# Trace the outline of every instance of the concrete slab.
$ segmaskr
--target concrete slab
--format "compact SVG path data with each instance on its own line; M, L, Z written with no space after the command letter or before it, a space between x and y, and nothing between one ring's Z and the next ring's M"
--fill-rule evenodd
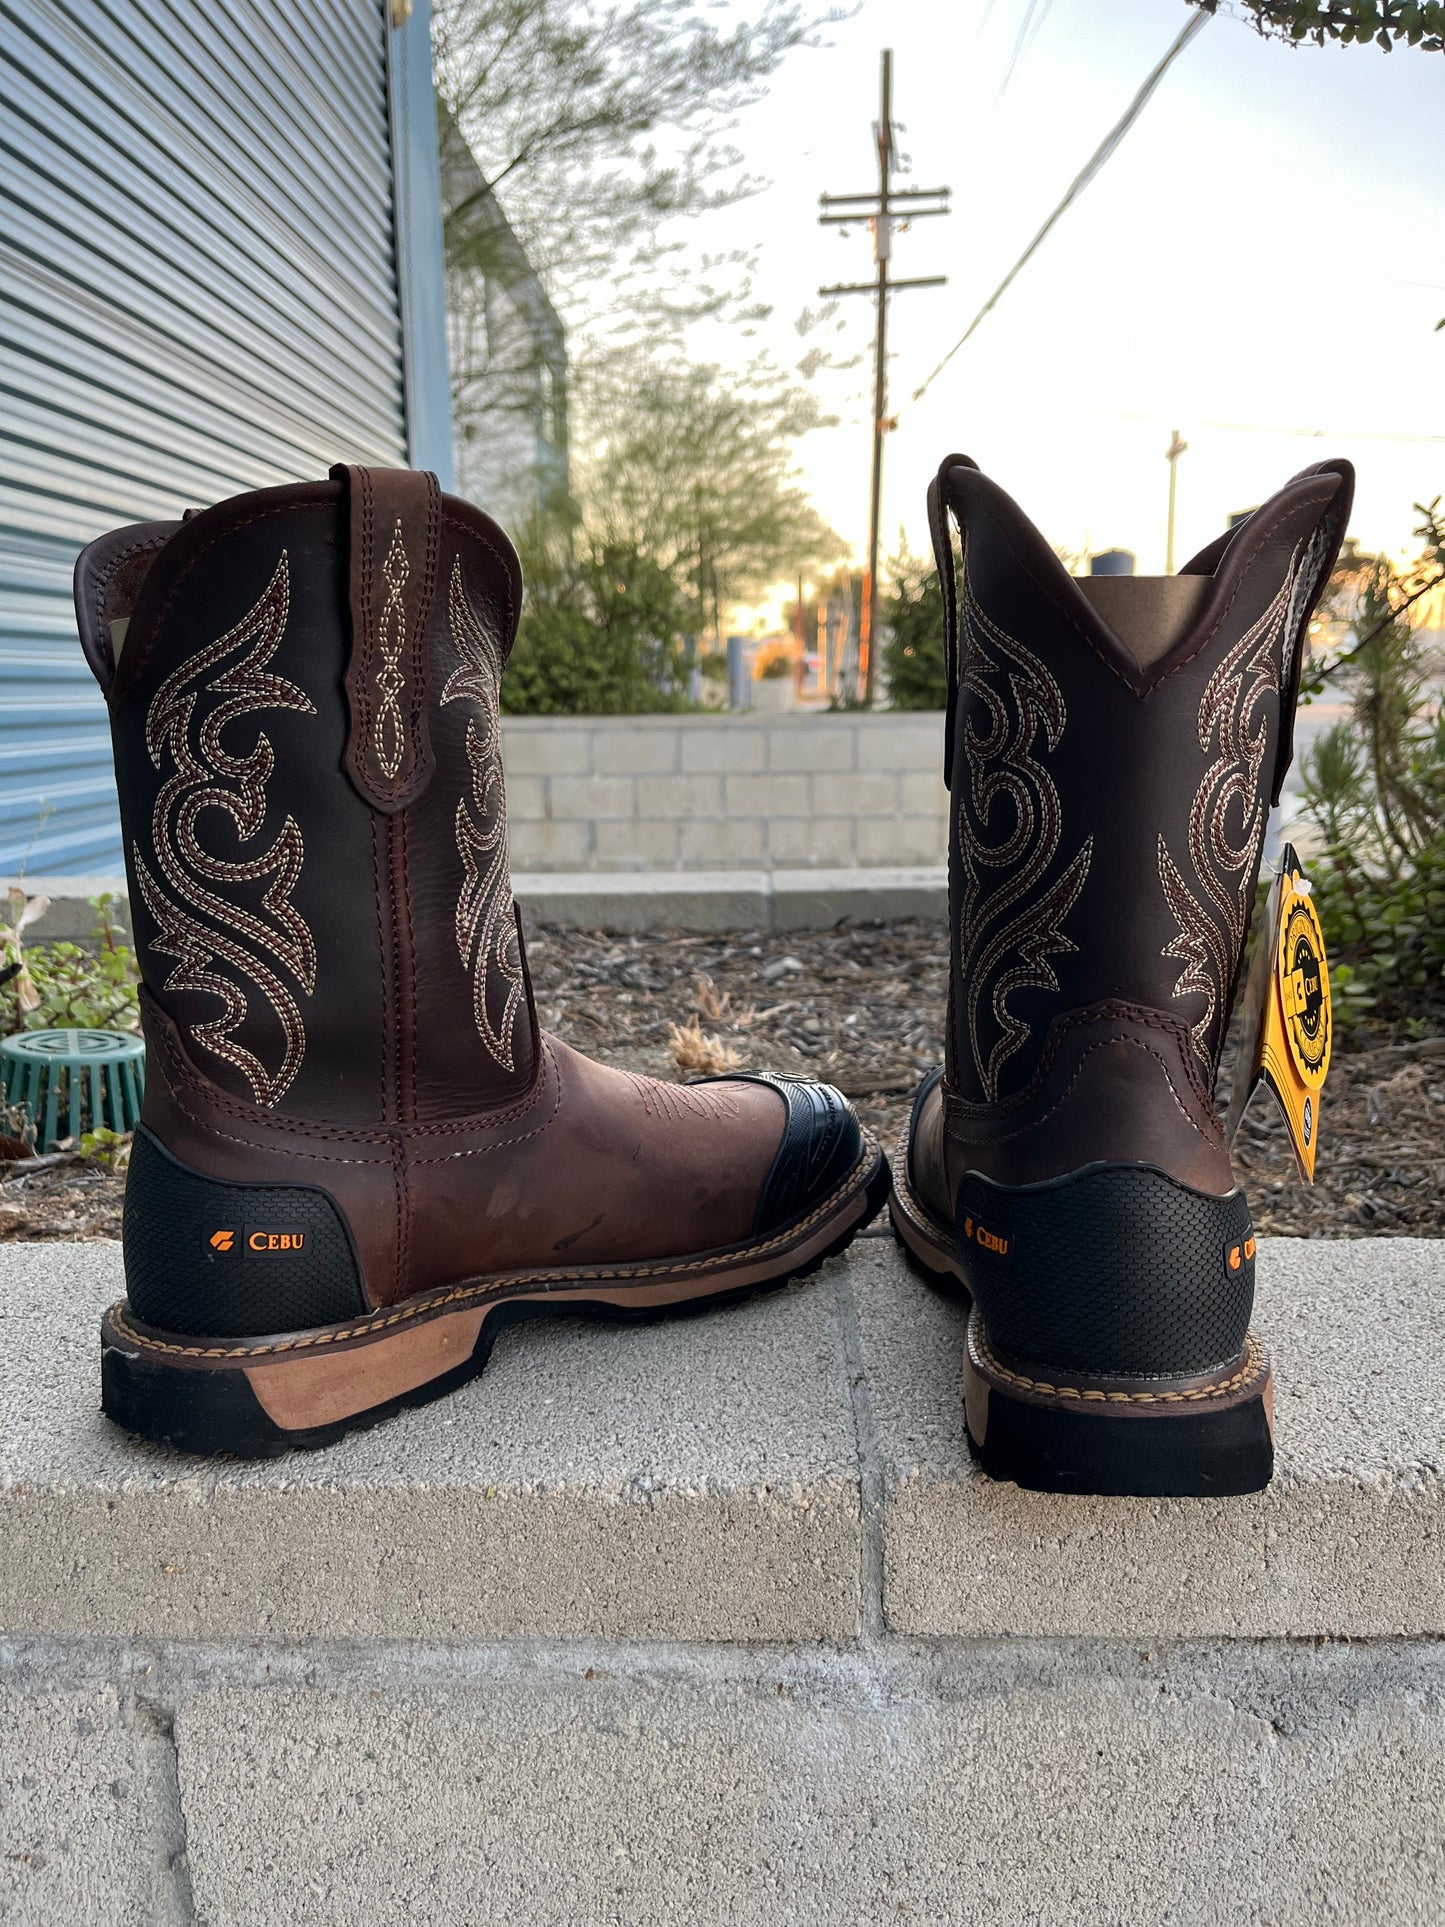
M901 1269L894 1252L876 1242L859 1246L848 1275L856 1298L881 1483L885 1612L889 1627L901 1633L963 1635L1441 1635L1445 1619L1445 1242L1403 1239L1326 1241L1262 1240L1256 1327L1274 1352L1278 1473L1265 1495L1217 1501L1078 1500L1024 1492L983 1478L966 1450L960 1376L964 1314Z
M630 932L669 927L689 930L760 929L770 927L771 878L765 871L669 871L516 873L513 878L514 894L526 917L553 924Z
M580 1666L568 1677L528 1677L518 1669L447 1691L204 1691L181 1707L176 1730L197 1917L237 1927L347 1927L361 1919L478 1927L483 1923L815 1927L900 1921L1075 1927L1086 1921L1426 1923L1436 1921L1445 1865L1439 1815L1445 1794L1445 1713L1435 1686L1386 1685L1359 1654L1352 1700L1331 1706L1307 1695L1305 1678L1272 1695L1246 1694L1225 1667L1152 1665L1141 1657L1112 1672L1076 1652L1032 1669L995 1650L934 1666L805 1668L784 1657L753 1679Z
M0 1922L15 1927L165 1927L190 1916L176 1910L184 1895L185 1868L171 1863L167 1840L179 1841L173 1741L151 1713L108 1686L82 1693L0 1691Z
M828 928L840 923L945 916L947 903L947 871L935 867L852 866L843 868L798 868L767 871L657 871L638 873L518 873L514 878L514 891L526 915L542 922L631 932L670 927L687 930Z
M504 1333L483 1378L446 1400L316 1454L298 1454L262 1467L195 1461L131 1440L99 1415L97 1318L122 1287L119 1247L9 1245L0 1254L0 1629L166 1637L605 1635L758 1640L846 1638L858 1622L860 1511L854 1428L826 1293L806 1288L716 1315L640 1329L549 1323Z
M772 927L779 930L828 928L838 924L920 917L946 918L947 908L947 871L941 867L869 867L857 866L844 869L777 870L772 875Z
M526 916L539 922L628 933L669 928L695 931L827 928L839 923L945 916L948 880L944 867L862 864L839 867L801 867L770 869L514 871L514 893ZM90 938L96 913L86 898L104 891L119 897L124 922L126 885L124 879L50 880L45 887L52 904L35 933L38 941ZM714 826L719 846L737 840L746 818ZM548 824L529 828L554 839L574 826ZM831 854L824 821L812 843Z

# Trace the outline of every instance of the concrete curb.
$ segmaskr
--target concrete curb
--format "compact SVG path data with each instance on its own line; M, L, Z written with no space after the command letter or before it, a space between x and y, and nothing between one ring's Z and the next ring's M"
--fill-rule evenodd
M943 918L947 905L947 874L943 868L877 867L832 869L606 872L513 872L514 894L528 918L544 923L631 933L666 928L690 931L821 929L839 924L916 917ZM24 883L29 893L49 895L51 908L33 929L33 941L86 939L94 931L95 913L87 899L105 892L126 899L125 879L31 878Z

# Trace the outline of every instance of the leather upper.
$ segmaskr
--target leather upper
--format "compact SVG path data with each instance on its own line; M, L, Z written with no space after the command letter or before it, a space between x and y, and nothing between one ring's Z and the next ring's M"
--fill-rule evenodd
M1218 1193L1230 1185L1229 1158L1211 1094L1252 914L1269 805L1287 769L1306 625L1335 560L1349 510L1352 476L1345 462L1307 470L1185 570L1211 579L1168 646L1130 649L1104 621L1013 501L964 457L948 458L929 497L947 619L951 989L944 1082L917 1119L914 1166L946 1218L963 1171L975 1169L1001 1183L1034 1183L1099 1160L1150 1161L1186 1183ZM957 518L963 551L956 575L948 518Z
M594 1064L538 1030L508 866L498 689L520 612L521 576L512 546L490 519L419 473L339 468L328 481L253 492L174 524L120 531L84 552L76 572L82 642L110 705L148 1049L144 1121L164 1149L200 1174L228 1181L316 1185L342 1207L374 1305L481 1272L679 1258L741 1242L805 1213L861 1156L861 1134L843 1099L793 1080L671 1085Z

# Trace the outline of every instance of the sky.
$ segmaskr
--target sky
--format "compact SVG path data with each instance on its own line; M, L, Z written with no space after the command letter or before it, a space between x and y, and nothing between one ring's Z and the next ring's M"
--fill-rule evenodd
M1342 454L1360 471L1353 532L1366 548L1412 556L1412 503L1445 493L1445 253L1445 57L1404 49L1283 47L1221 13L1182 52L1121 148L920 403L910 396L967 327L1189 16L1178 0L1034 0L1032 29L1004 86L1029 0L867 0L823 31L826 46L794 52L731 135L768 188L695 224L686 240L700 252L756 246L758 294L773 310L752 341L719 331L689 344L704 357L739 362L761 345L789 368L813 345L859 365L818 377L814 389L840 422L801 441L797 465L819 509L862 556L867 527L872 302L854 295L805 340L795 325L822 285L873 274L868 229L818 226L818 194L873 188L880 48L893 48L895 112L914 187L952 187L952 216L918 223L894 242L896 275L948 275L946 288L901 293L890 305L890 408L900 419L886 446L882 550L927 548L924 488L945 453L965 451L1016 498L1053 544L1072 550L1134 549L1142 573L1164 567L1169 436L1178 427L1189 446L1178 467L1178 562L1307 464Z

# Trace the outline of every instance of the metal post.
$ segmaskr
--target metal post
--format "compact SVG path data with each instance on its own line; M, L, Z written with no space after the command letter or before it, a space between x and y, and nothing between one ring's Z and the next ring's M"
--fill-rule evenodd
M893 159L891 110L892 52L886 49L882 52L880 115L877 131L879 174L879 201L874 223L874 247L877 275L873 427L869 519L868 578L863 623L861 676L864 702L872 706L875 681L875 641L878 617L878 561L883 443L887 385L887 309L891 232L890 190Z
M871 704L875 690L879 594L878 574L883 438L891 424L887 417L887 322L889 294L904 289L943 285L945 276L898 280L889 279L894 218L904 221L948 213L948 189L895 191L890 182L895 163L892 115L892 51L884 49L881 59L880 116L875 130L880 185L874 193L821 196L823 224L843 224L868 218L873 228L876 271L874 281L819 289L823 297L852 292L873 294L876 306L875 355L867 569L861 611L858 675L863 700Z
M1188 444L1181 439L1179 429L1172 430L1172 439L1165 455L1169 465L1169 483L1166 546L1165 573L1171 576L1175 573L1175 531L1178 458L1187 450Z

